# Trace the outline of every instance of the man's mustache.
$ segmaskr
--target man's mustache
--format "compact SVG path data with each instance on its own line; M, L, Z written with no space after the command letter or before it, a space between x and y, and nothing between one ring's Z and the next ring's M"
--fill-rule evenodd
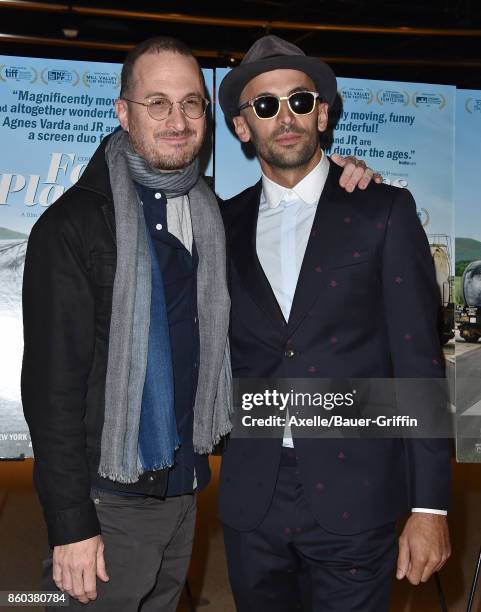
M192 129L186 129L181 131L169 130L170 131L157 132L155 135L156 138L181 138L188 137L196 135L196 131Z
M273 132L270 139L274 139L280 136L282 136L288 134L297 134L301 135L307 132L303 129L299 127L295 126L281 126Z

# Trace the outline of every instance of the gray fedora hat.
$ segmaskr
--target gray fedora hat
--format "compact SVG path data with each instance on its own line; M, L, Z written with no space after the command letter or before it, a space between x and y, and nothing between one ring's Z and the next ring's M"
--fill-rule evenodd
M257 40L246 53L239 66L232 69L225 77L221 83L219 90L219 103L225 115L229 120L238 115L239 99L242 91L248 82L260 74L277 69L290 69L302 71L311 78L322 99L332 106L337 90L337 82L334 72L326 63L315 57L306 56L304 52L297 46L274 35L268 35Z

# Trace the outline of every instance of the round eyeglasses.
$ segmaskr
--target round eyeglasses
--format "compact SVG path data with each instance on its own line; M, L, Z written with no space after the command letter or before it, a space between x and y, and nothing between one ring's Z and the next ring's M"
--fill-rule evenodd
M289 108L295 115L306 115L312 113L315 107L316 100L320 97L320 93L309 91L299 91L286 96L278 96L271 94L258 96L242 104L239 108L239 112L245 108L252 107L256 116L262 120L275 118L279 113L282 100L286 100Z
M146 107L149 115L153 119L159 121L165 119L171 114L174 104L179 104L181 110L184 115L191 119L199 119L204 115L210 100L197 96L190 96L181 101L173 102L167 98L159 97L149 99L145 102L137 101L124 97L120 98L129 102L141 105Z

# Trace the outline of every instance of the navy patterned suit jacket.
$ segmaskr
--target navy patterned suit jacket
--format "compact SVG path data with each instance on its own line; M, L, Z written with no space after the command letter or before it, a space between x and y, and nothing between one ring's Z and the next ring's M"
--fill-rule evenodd
M231 344L234 377L271 378L345 377L364 378L442 378L445 374L438 332L439 294L427 239L417 216L415 202L407 190L372 183L365 191L345 192L338 183L341 170L331 163L329 175L319 202L296 289L290 317L286 322L256 255L256 227L262 181L221 205L227 237L232 305ZM295 449L304 491L319 525L334 533L353 534L394 521L414 507L447 509L449 504L451 443L443 439L295 439ZM230 437L222 458L219 507L221 521L238 530L253 530L266 514L276 483L283 435L276 439L242 439Z

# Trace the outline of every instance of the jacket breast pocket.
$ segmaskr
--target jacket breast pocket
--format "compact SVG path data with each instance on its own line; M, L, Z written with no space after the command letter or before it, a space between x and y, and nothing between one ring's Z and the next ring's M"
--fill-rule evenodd
M371 249L345 250L326 254L325 260L321 260L323 299L317 301L316 308L341 308L350 312L360 308L372 298L370 297L379 290L380 276L376 260Z
M344 249L342 251L332 252L326 255L322 260L321 267L323 271L331 270L350 267L368 263L372 260L372 249L354 249L350 250Z

